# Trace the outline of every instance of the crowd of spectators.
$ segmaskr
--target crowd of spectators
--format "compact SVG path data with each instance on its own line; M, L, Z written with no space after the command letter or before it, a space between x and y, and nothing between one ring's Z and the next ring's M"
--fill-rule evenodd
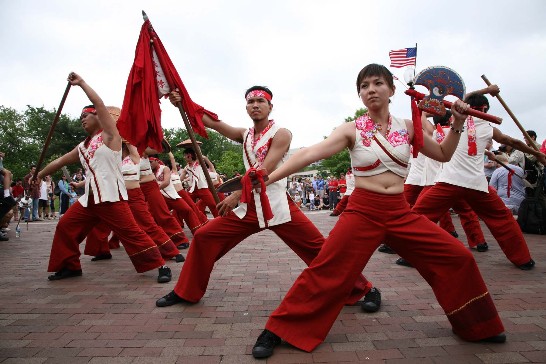
M320 174L313 177L298 178L294 177L289 182L287 188L288 193L298 206L311 210L334 210L338 202L340 201L347 189L345 174L341 173L338 179L333 175L328 176L325 180Z
M515 214L517 214L521 203L526 196L528 190L532 190L536 188L546 188L546 184L541 186L543 179L538 178L544 174L544 166L537 162L536 158L532 155L523 153L508 146L500 145L497 151L493 151L493 155L488 158L487 153L484 160L484 170L490 184L497 192L507 207ZM527 134L532 138L530 140L525 139L527 145L533 148L533 145L542 152L546 152L546 140L540 145L536 140L537 136L535 131L528 129Z
M8 240L6 232L9 230L8 225L10 221L18 222L22 221L27 222L40 221L59 218L84 192L83 183L77 184L77 181L85 181L85 177L82 173L81 167L72 178L75 182L71 184L67 181L67 177L63 175L60 181L56 184L51 175L47 176L39 183L31 184L31 180L36 170L36 166L30 166L28 173L22 178L13 178L12 173L3 166L5 153L0 152L0 184L3 192L3 196L0 200L0 241ZM59 205L59 214L56 213L56 205Z

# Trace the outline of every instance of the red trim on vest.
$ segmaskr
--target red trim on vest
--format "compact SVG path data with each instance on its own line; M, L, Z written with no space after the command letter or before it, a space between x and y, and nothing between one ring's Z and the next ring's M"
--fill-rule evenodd
M90 163L89 159L86 157L84 151L83 153L80 147L79 150L85 161L89 170L93 175L95 182L95 183L97 190L99 201L99 203L102 203L102 199L99 186L95 172L91 166ZM92 190L90 185L88 189ZM118 193L119 191L119 185L118 187ZM87 197L89 200L89 195Z
M368 171L374 169L380 165L381 161L378 159L377 161L372 164L368 166L362 167L358 167L352 166L353 170L360 171Z
M376 142L381 148L394 162L403 167L407 168L408 164L406 163L404 163L396 158L380 143L375 135L373 137Z

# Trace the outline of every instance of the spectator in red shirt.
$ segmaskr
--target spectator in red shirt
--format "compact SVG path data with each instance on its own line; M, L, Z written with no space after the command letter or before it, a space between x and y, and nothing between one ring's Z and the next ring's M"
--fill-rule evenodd
M24 189L22 185L22 181L21 179L17 179L15 183L15 184L12 185L12 190L11 192L13 197L16 201L18 203L23 196L24 194ZM18 213L19 215L19 210L17 205L16 204L13 208L14 217L14 221L18 221L19 218Z
M329 182L328 181L329 199L329 209L331 210L335 209L336 206L338 201L338 186L339 184L337 179L333 176L331 176Z
M347 187L344 173L341 173L338 182L338 186L339 190L340 198L344 198L343 197L347 189Z

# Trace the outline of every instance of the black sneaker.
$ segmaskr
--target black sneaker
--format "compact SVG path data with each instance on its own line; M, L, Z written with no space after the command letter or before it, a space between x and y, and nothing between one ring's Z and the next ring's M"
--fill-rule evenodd
M96 256L91 259L91 261L95 261L104 260L112 259L112 255L109 253L104 253L106 254L101 254Z
M481 341L479 342L494 343L505 343L506 341L506 335L503 333L501 333L501 334L483 339L478 341Z
M535 267L535 262L532 258L530 261L524 264L518 266L519 269L524 270L530 270Z
M0 241L9 241L9 236L8 238L7 234L3 233L0 233Z
M486 252L488 249L488 245L485 241L484 243L478 244L476 247L477 251L480 252Z
M414 267L408 261L401 257L394 262L398 265L409 267Z
M179 254L174 257L174 258L177 263L180 263L185 261L185 259L183 255L181 254Z
M181 243L181 244L177 246L180 249L188 249L189 247L189 243Z
M361 306L361 309L366 312L372 313L378 311L381 305L381 295L380 291L376 288L372 287L370 291L364 296L364 300L360 302Z
M379 248L378 249L379 252L390 254L396 254L396 252L386 244L381 244Z
M165 307L180 303L187 302L187 301L180 297L173 291L172 291L166 295L158 300L156 302L156 306L159 307Z
M275 347L281 343L281 338L276 335L269 330L265 329L260 335L257 340L252 350L252 354L254 358L265 358L270 357L273 353Z
M158 270L159 272L157 280L158 283L166 283L171 281L172 275L171 271L169 267L160 267Z
M82 276L82 270L71 270L67 268L62 268L62 269L55 273L55 274L48 276L48 280L52 281L57 280L74 277L81 276Z

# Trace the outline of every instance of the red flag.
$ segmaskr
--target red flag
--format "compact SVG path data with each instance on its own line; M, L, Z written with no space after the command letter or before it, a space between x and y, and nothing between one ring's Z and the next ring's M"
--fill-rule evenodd
M193 130L202 137L208 137L201 118L205 113L214 119L218 119L217 115L205 109L192 101L180 77L177 72L159 38L153 29L148 19L142 25L135 53L135 59L127 83L121 114L118 121L118 126L121 136L137 147L140 152L148 146L159 151L163 150L160 142L164 139L161 124L161 110L159 106L159 100L162 96L166 96L173 89L178 89L182 98L182 105L187 115Z

